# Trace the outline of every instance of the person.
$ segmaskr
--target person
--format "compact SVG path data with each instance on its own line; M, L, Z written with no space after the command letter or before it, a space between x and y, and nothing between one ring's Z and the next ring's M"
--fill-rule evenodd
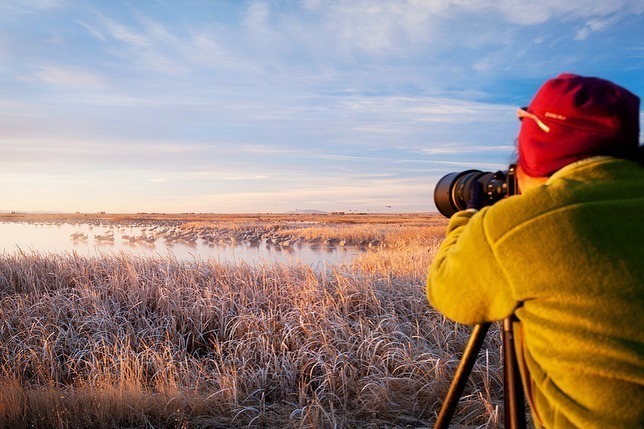
M427 282L427 295L431 305L452 320L465 324L479 324L502 320L515 315L515 346L524 388L536 427L557 428L644 428L644 170L639 161L639 98L628 90L607 80L570 74L563 74L548 81L539 89L529 107L519 110L518 162L517 171L519 194L505 198L493 205L481 208L481 189L473 189L467 209L455 213L449 221L446 236L431 264Z

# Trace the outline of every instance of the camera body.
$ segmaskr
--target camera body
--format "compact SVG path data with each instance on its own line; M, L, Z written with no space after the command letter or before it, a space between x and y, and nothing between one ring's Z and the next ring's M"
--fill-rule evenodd
M477 181L481 184L485 194L483 202L483 206L489 206L504 198L518 193L518 188L516 180L516 165L512 164L507 170L494 172L485 172L478 170L469 170L447 174L439 180L434 190L434 201L440 213L449 218L458 211L466 209L467 203L470 199L470 190L473 183Z

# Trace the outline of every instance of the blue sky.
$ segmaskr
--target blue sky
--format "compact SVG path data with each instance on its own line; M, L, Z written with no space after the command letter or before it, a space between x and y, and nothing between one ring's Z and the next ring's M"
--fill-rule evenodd
M641 96L644 92L644 3L640 0L542 0L355 0L159 1L2 0L0 14L0 210L87 212L281 212L310 209L353 212L434 211L432 188L443 174L468 168L504 169L511 160L518 126L515 108L527 104L543 81L565 71L611 79Z

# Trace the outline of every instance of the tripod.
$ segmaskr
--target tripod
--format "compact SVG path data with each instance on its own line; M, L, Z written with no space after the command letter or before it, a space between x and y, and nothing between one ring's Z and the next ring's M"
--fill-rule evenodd
M526 427L525 411L523 390L515 352L512 325L514 319L511 315L503 321L504 378L504 402L505 406L504 421L506 428L518 429ZM463 391L487 332L491 323L475 325L460 363L455 374L435 425L434 429L447 429Z

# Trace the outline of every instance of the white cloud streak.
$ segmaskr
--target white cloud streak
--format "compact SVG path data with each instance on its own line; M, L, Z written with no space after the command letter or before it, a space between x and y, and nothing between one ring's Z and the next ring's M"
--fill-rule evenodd
M494 14L502 15L509 23L531 26L541 24L553 19L567 21L577 19L588 20L588 31L596 31L602 29L591 24L600 21L607 23L617 22L618 18L630 15L640 15L644 10L644 3L638 0L618 0L610 2L579 0L562 1L558 0L545 0L537 2L526 2L522 0L442 0L430 1L398 0L378 2L367 0L331 0L323 2L304 2L304 6L322 15L328 28L332 29L331 33L336 34L343 43L339 45L341 49L357 49L373 53L394 51L406 42L415 44L423 42L440 43L444 38L433 30L442 20L455 18L463 14L472 14L484 19ZM465 32L464 37L470 36Z
M38 79L46 83L63 86L71 86L75 87L80 86L88 86L95 87L100 86L104 83L102 77L92 72L78 69L68 66L55 66L46 66L27 79L32 78Z

